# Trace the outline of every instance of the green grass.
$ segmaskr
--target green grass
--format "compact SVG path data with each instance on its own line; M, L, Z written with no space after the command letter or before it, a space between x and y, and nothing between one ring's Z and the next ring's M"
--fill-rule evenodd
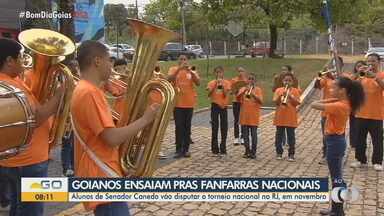
M264 102L263 106L272 106L272 93L273 77L275 73L279 73L282 66L288 64L292 66L295 73L299 80L300 87L304 90L313 78L317 76L317 72L321 69L326 62L326 60L316 59L296 59L292 58L280 59L262 59L240 58L234 59L212 59L208 62L206 59L202 60L191 60L190 64L196 66L201 78L201 83L199 87L197 87L198 95L198 104L197 108L201 108L210 106L210 101L205 90L208 82L214 78L213 72L213 68L219 65L223 66L225 70L225 78L230 79L238 74L235 72L236 67L241 66L245 68L248 72L252 72L256 74L258 85L262 88L264 96ZM161 62L160 66L163 72L166 73L170 66L177 64L174 60L170 62Z

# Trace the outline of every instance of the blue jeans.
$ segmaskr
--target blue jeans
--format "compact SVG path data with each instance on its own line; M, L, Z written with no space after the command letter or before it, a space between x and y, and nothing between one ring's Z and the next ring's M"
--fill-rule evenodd
M0 174L0 207L5 207L9 205L11 200L9 186L10 188L10 183L8 178L6 177L8 176L1 176Z
M94 211L94 215L97 216L128 216L130 215L129 212L128 204L125 202L113 202L105 204L101 205L98 205Z
M288 153L289 156L294 156L295 152L295 128L291 127L289 127L277 126L276 128L275 143L276 153L280 155L284 154L283 153L283 138L285 134L287 135L287 139L286 139L289 146Z
M65 175L66 170L71 169L73 170L74 164L74 135L73 131L71 131L69 136L65 137L62 138L62 143L63 143L61 151L61 158L62 162L63 172Z
M327 150L326 156L327 158L328 166L332 182L332 187L346 187L346 184L343 179L343 158L345 154L346 146L346 140L344 135L326 135L325 140L326 138Z
M11 207L9 215L12 216L43 216L44 210L44 204L41 202L21 202L21 177L47 177L48 167L48 161L43 162L27 166L19 167L0 167L0 175L5 176L8 178L10 186L11 202Z
M326 158L327 147L326 142L326 138L325 138L326 136L324 132L325 130L325 125L326 119L325 117L321 117L321 129L323 138L322 139L323 146L322 147L322 154L323 158Z

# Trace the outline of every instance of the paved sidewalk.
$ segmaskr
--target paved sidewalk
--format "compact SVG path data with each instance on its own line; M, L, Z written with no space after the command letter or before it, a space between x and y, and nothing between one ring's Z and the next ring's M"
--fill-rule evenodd
M244 150L242 146L233 146L233 129L231 126L227 144L228 156L222 158L212 157L210 150L211 129L209 123L209 112L197 113L193 119L192 137L195 143L191 145L192 157L178 160L168 159L155 173L155 177L173 177L177 176L210 177L322 177L328 176L327 166L317 164L321 157L320 113L305 106L301 112L301 123L296 132L296 162L290 162L286 161L287 154L285 150L283 161L277 161L275 157L274 138L275 129L272 124L273 114L268 114L262 119L259 131L259 140L256 161L242 158ZM328 203L299 202L188 202L145 202L141 203L130 203L130 214L137 216L146 216L157 215L161 216L188 215L250 215L318 215L318 211L322 208L327 208ZM351 169L348 165L353 159L353 150L347 149L346 166L344 170L346 182L353 184L360 189L361 198L356 202L348 206L346 211L347 215L356 216L369 216L384 215L384 172L375 172L371 166L367 169ZM167 130L163 145L163 150L168 156L173 156L174 150L174 125L172 121ZM94 215L84 211L80 203L56 215ZM229 109L229 120L232 127L232 113ZM370 144L367 152L371 155L372 148ZM319 98L316 92L311 98ZM62 206L64 203L56 203L55 206ZM45 215L54 215L51 210Z
M275 129L272 124L273 114L266 115L262 120L259 132L259 140L256 161L242 158L244 150L242 146L233 146L233 131L231 127L227 146L228 150L228 156L222 158L212 157L210 150L210 143L211 131L209 125L209 112L195 115L192 132L195 143L191 145L192 158L180 159L158 169L155 173L155 177L174 177L178 176L209 177L321 177L328 176L327 166L318 164L321 157L321 147L320 116L318 111L311 110L306 105L301 112L301 123L296 132L296 162L290 162L286 161L287 154L285 150L283 161L277 161L275 157L274 138ZM320 208L327 208L328 203L300 202L221 202L144 202L142 203L130 203L131 215L141 216L160 215L158 216L189 215L193 216L202 215L317 215ZM347 149L346 166L344 170L346 180L360 189L361 198L356 202L347 206L346 215L367 216L384 215L384 172L375 172L371 166L367 169L353 169L348 166L353 159L353 150ZM168 155L172 155L174 151L174 126L172 122L167 130L167 134L163 144L163 149ZM84 211L81 205L77 205L73 208L63 212L57 215L93 215ZM368 150L371 156L372 147L370 146ZM313 98L318 98L318 94L314 93Z

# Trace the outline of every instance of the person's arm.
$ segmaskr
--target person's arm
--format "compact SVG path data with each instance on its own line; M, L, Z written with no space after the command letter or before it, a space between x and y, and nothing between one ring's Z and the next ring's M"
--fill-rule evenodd
M35 113L36 126L38 127L39 126L46 121L49 117L53 115L57 112L60 101L64 94L64 86L58 88L56 94L48 101L44 104L37 107Z
M154 120L158 111L160 105L158 104L152 104L152 105L148 107L143 116L130 124L126 126L119 128L105 128L100 134L101 139L108 145L112 147L116 147L122 144L128 140L130 138L135 135Z
M239 101L241 101L241 99L245 93L247 89L244 87L240 89L239 88L238 94L237 92L236 99Z
M222 84L223 86L223 93L225 97L227 97L229 93L230 94L231 93L230 84L228 81L223 80Z
M200 85L200 78L197 72L195 71L191 71L192 79L195 85L198 86Z
M262 97L258 96L254 94L251 94L252 97L257 103L262 104L263 104L263 100Z
M325 109L325 103L319 100L320 101L315 101L311 103L311 108L322 111L326 110Z
M273 101L278 107L281 103L281 94L277 91L276 90L273 97Z
M321 89L321 83L320 85L322 78L319 77L317 78L316 79L314 86L316 89Z
M378 77L376 77L375 80L381 88L383 91L384 89L384 83L383 79L382 79Z
M181 70L181 68L179 67L174 71L176 72L170 71L167 77L167 80L170 82L175 82L176 80L176 78L178 74Z
M295 95L292 93L291 92L288 96L289 99L291 103L295 106L300 105L301 101L300 103L300 97Z
M217 86L217 82L216 80L214 84L208 84L207 89L208 93L208 97L210 97L216 88Z

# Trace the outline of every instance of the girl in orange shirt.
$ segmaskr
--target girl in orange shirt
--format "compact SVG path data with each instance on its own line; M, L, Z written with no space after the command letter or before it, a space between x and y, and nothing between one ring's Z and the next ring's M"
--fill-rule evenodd
M335 78L333 74L331 73L327 73L323 75L319 73L319 77L316 80L315 84L315 88L321 90L323 100L330 98L330 90L333 82ZM326 162L326 144L325 140L324 127L326 121L326 117L323 111L321 114L321 120L320 120L322 135L323 136L322 143L322 158L319 164L325 164ZM325 67L324 70L326 71L330 69L331 68Z
M276 104L276 109L275 113L274 124L276 127L275 144L277 156L278 161L282 159L283 149L283 138L285 132L287 135L287 139L289 147L288 152L288 161L294 161L295 147L295 129L298 125L298 120L297 111L296 107L300 104L300 89L292 87L295 79L293 74L289 73L283 74L283 82L284 86L289 86L289 92L283 87L277 88L274 94L273 100ZM288 93L288 97L286 103L282 100Z
M345 131L346 125L349 115L359 109L363 103L364 99L364 91L361 84L344 77L340 77L335 81L334 81L331 87L331 98L314 102L311 104L311 108L323 111L326 115L325 130L325 136L327 147L327 151L326 155L333 188L338 187L346 188L346 184L343 179L342 174L343 157L345 153L346 147ZM331 210L324 210L320 212L321 214L334 215L344 215L342 200L338 203L332 201Z
M237 67L237 69L238 75L231 80L231 87L232 93L234 97L232 104L233 115L234 119L234 137L235 137L234 141L234 145L238 145L243 144L244 140L243 141L242 135L240 135L239 123L240 107L240 103L236 98L239 89L235 89L233 88L236 83L241 82L246 82L247 80L247 75L248 77L246 70L242 67Z
M209 82L207 86L208 95L211 99L212 103L211 104L211 119L212 131L211 150L214 155L218 155L219 153L225 155L226 153L226 142L228 127L227 109L228 101L228 94L230 90L230 84L228 80L224 80L224 71L223 67L219 66L214 69L216 79ZM218 138L219 120L220 116L221 141L220 147L218 145Z
M257 129L259 124L260 114L260 109L263 102L262 92L260 88L256 86L256 81L255 76L252 72L248 78L249 85L240 89L237 98L241 102L240 113L240 118L241 132L243 136L244 141L245 151L244 158L249 158L256 159L257 137ZM251 135L251 147L249 140L249 135Z

